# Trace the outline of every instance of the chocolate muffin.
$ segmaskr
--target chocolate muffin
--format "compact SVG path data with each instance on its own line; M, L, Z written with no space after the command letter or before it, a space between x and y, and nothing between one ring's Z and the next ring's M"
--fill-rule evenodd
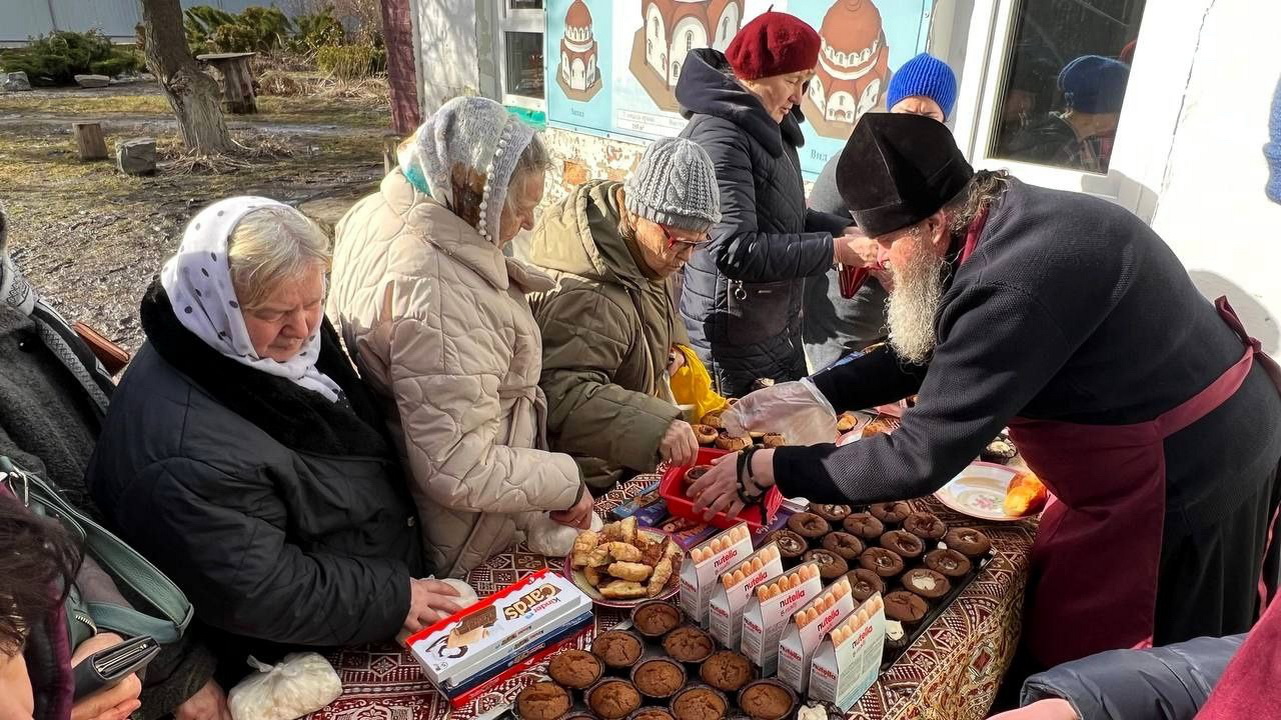
M939 548L926 554L924 560L926 567L950 578L960 578L969 573L972 566L969 559L956 550Z
M634 685L643 695L653 698L668 698L685 684L686 676L684 668L673 659L662 657L652 657L638 663L632 670L631 678Z
M641 708L630 715L627 720L675 720L669 710L661 707L654 707L650 706Z
M553 682L545 681L534 683L523 689L518 695L516 701L517 712L522 720L556 720L569 711L572 705L572 698L567 690Z
M636 634L628 631L612 630L599 634L592 642L592 653L602 660L607 667L613 669L628 668L640 658L643 652L643 640Z
M810 503L808 507L808 511L818 515L826 520L830 523L835 524L842 522L851 512L850 506L846 505L822 504Z
M894 552L907 560L920 556L924 549L924 544L920 538L904 530L888 531L880 537L881 546Z
M955 550L972 559L987 554L991 548L990 540L981 532L972 528L954 528L945 534L943 541L949 549Z
M787 522L788 528L812 544L817 543L821 537L830 531L830 525L825 519L814 513L804 512L794 514Z
M686 663L700 663L707 659L715 649L713 639L708 633L693 625L684 625L670 632L664 637L662 642L665 652L675 660Z
M843 520L842 524L844 531L866 541L875 541L885 532L885 525L870 513L865 512L851 514Z
M754 674L752 663L746 656L738 652L723 650L715 653L701 664L699 674L701 679L709 685L723 692L733 692L738 690L753 678Z
M980 453L980 459L986 462L1005 464L1014 458L1018 453L1016 446L1008 437L1001 435L985 446Z
M864 543L856 536L840 531L835 531L824 536L821 543L822 548L834 553L848 562L856 560L865 548Z
M907 626L920 622L928 611L928 605L921 597L913 593L905 591L895 591L884 596L885 615L888 619L897 621Z
M604 666L599 658L587 651L573 648L564 651L552 658L548 667L548 673L552 680L567 688L576 689L584 689L591 686L600 678L604 671Z
M925 541L936 541L942 538L947 530L946 526L934 513L924 512L914 512L904 520L903 529L909 532Z
M901 581L904 588L926 599L932 600L940 598L947 594L951 588L950 583L946 577L935 571L923 568L917 568L907 571Z
M641 694L631 682L616 678L609 678L598 683L588 690L586 694L587 704L591 711L604 720L622 720L640 707L642 700Z
M686 687L675 696L670 706L672 713L677 720L723 720L729 708L729 701L723 693L709 686L699 684Z
M647 638L657 638L679 626L681 622L681 612L677 607L668 602L656 600L651 600L642 603L635 607L632 612L633 625L636 631Z
M851 588L851 593L855 600L861 603L876 593L885 593L885 584L879 576L873 571L860 567L847 573Z
M849 571L848 563L840 556L826 549L815 549L806 553L803 560L807 562L812 561L816 563L819 571L820 577L825 584L842 576Z
M868 548L860 555L859 562L861 567L873 572L882 579L894 577L902 572L904 568L903 558L897 554L884 548Z
M780 529L768 535L765 539L765 543L773 542L777 543L784 566L791 567L804 555L808 548L808 542L798 534L790 530Z
M901 523L907 516L911 514L912 510L909 504L903 501L893 501L895 502L876 503L871 505L869 510L872 515L884 523L891 525Z
M791 713L797 702L796 694L788 687L775 679L761 679L749 684L738 693L738 707L753 720L781 720Z
M901 622L892 620L886 620L886 634L884 647L886 651L896 651L905 648L907 644L907 634Z

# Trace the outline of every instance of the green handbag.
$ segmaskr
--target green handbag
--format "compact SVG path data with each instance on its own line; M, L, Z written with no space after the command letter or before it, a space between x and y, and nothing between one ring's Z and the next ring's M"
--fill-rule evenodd
M179 640L193 617L193 609L182 591L156 567L121 540L69 504L48 484L40 478L19 468L7 456L0 456L0 482L4 482L17 499L35 514L57 519L114 581L130 588L135 596L144 600L159 616L111 603L85 602L73 584L65 604L72 649L100 630L109 630L127 637L146 635L163 644L172 644Z

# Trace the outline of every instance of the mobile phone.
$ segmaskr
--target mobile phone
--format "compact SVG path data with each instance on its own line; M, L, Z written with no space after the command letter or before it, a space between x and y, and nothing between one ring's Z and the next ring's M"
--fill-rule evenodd
M74 667L75 700L99 691L114 686L125 678L143 669L160 651L160 644L152 637L144 635L128 639L90 655Z

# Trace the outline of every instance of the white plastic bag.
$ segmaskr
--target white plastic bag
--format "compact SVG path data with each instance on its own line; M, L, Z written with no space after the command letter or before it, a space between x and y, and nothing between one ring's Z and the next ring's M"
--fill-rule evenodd
M234 720L292 720L325 707L339 696L342 690L341 681L332 666L319 654L310 652L288 654L280 663L273 666L262 663L251 657L247 661L258 671L241 681L229 692L228 705Z
M724 412L721 418L727 432L738 437L745 436L749 431L782 433L789 445L809 445L834 442L838 434L836 428L837 417L830 403L809 379L805 378L799 381L785 382L750 393Z
M573 548L573 543L581 531L577 528L567 526L552 520L547 513L531 513L524 529L528 546L534 552L549 557L563 557L569 554ZM590 529L598 532L603 526L603 522L597 514L593 512Z
M462 580L453 578L433 578L450 586L460 594L455 598L449 598L461 608L467 607L478 602L479 598L475 591L469 584Z

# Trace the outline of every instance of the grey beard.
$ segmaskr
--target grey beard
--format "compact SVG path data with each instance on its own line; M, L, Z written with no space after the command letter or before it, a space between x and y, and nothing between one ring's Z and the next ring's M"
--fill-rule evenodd
M894 279L894 288L888 299L888 311L889 343L900 357L915 364L925 364L929 359L936 344L935 320L942 296L948 264L944 259L933 256L922 244L918 244L912 260L903 267L891 267ZM918 242L918 236L912 238L912 242Z

